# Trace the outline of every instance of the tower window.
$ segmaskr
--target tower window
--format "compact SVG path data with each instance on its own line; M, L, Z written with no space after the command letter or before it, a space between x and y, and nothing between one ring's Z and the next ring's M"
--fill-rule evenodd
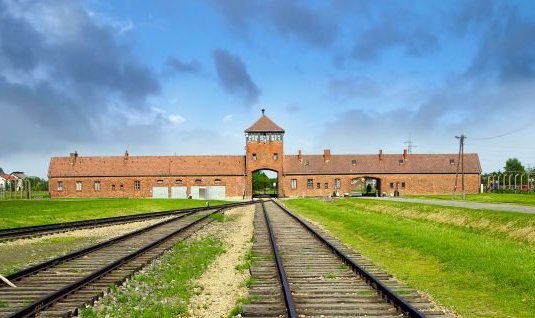
M177 184L182 184L183 182L183 180L181 179L176 179L175 182Z
M203 181L200 179L196 179L195 182L197 184L199 184Z
M257 156L256 153L253 153L252 156L252 160L257 160Z
M309 166L310 163L309 160L305 160L304 163L305 166Z
M353 166L357 165L357 160L353 159L351 162Z
M273 153L273 160L278 160L278 153Z
M214 183L216 184L214 185L220 185L221 183L221 179L215 179Z
M158 179L160 180L157 180L158 185L159 184L163 184L164 180L162 179Z
M455 163L455 159L450 159L449 161L450 165L454 165Z

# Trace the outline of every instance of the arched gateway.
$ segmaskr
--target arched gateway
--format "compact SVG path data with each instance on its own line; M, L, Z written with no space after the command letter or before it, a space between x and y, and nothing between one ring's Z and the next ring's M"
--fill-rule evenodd
M277 173L276 192L279 196L284 196L283 189L281 185L281 176L283 169L284 156L283 149L283 142L284 130L273 122L270 118L265 115L264 110L262 110L262 117L251 126L245 130L246 144L246 196L249 197L253 196L253 173L260 170L269 170Z

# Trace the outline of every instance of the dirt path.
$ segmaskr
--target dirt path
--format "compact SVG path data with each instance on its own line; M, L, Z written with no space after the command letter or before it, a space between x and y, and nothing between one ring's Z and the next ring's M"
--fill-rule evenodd
M384 198L366 197L360 199L381 200L390 201L418 203L435 205L459 207L463 208L480 209L491 210L505 212L515 212L531 214L535 214L535 207L529 206L517 205L505 203L486 203L467 201L463 201L459 200L455 201L449 200L425 199L409 198L399 198L401 197L392 198L388 197Z
M227 317L229 313L236 304L239 299L247 295L247 288L244 283L249 275L247 269L241 272L236 269L236 266L243 263L246 252L250 250L252 243L254 210L254 206L247 206L229 210L225 214L230 221L226 222L213 222L214 226L207 227L206 231L202 231L198 233L199 237L209 236L218 238L223 241L226 251L220 256L210 265L205 273L197 280L198 290L199 294L192 297L189 307L192 317Z

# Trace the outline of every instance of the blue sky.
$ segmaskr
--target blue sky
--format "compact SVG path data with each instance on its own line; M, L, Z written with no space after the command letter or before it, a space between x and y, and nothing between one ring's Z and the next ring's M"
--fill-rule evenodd
M479 153L484 173L501 169L509 157L517 157L526 165L535 166L534 124L535 104L535 1L359 1L355 0L311 1L208 0L204 1L27 1L0 0L0 112L3 128L0 137L0 167L7 171L23 170L32 175L46 176L50 156L61 156L77 150L82 155L120 155L127 149L131 155L243 154L244 142L243 131L259 117L261 108L277 123L286 129L285 153L319 153L329 147L333 154L359 153L402 153L408 139L413 139L413 153L455 153L459 150L455 135L467 134L465 151Z

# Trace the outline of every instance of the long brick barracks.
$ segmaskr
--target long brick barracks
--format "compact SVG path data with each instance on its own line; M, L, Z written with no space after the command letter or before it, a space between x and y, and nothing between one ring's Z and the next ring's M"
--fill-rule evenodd
M125 198L165 198L226 199L249 198L253 196L252 174L262 170L269 170L276 173L275 191L279 197L324 196L371 193L375 195L414 194L451 194L460 165L458 154L410 154L406 151L398 154L385 154L380 151L375 154L332 154L328 148L321 154L284 154L284 130L264 114L250 127L245 130L246 155L212 156L130 156L127 152L122 156L80 156L76 152L67 157L51 157L48 175L51 196L70 198L80 197ZM479 191L481 169L478 154L464 154L463 168L466 193L475 193ZM462 178L458 175L459 190Z

